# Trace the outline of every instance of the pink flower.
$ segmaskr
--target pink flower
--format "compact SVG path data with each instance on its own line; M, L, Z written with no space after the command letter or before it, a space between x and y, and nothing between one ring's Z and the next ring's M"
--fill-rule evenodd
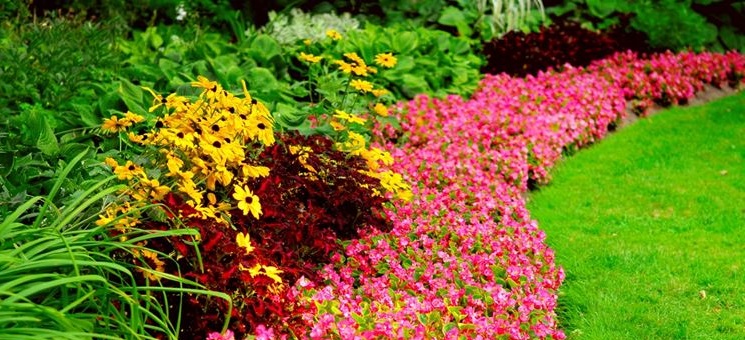
M206 339L207 340L235 340L234 333L230 330L226 330L225 333L221 334L217 332L213 332L209 333Z

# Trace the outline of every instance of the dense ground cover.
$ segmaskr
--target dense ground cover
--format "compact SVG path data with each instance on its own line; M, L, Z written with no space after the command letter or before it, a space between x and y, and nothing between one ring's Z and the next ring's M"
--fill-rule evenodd
M682 53L655 55L650 60L638 59L634 54L620 54L592 64L587 69L571 68L559 73L545 73L523 79L503 75L487 77L471 100L454 97L436 99L421 97L398 106L404 137L388 130L404 141L397 146L389 142L386 147L398 161L393 167L416 183L413 202L398 204L392 212L393 229L391 233L363 238L346 247L346 257L337 258L334 270L327 266L323 275L330 284L316 289L314 295L304 295L322 306L310 336L320 337L326 334L401 337L415 337L433 333L443 337L487 337L496 332L515 338L565 336L556 326L556 291L565 274L555 266L553 252L546 247L544 234L530 218L521 197L531 182L547 183L549 169L559 160L563 150L582 146L603 137L609 127L626 114L626 99L646 102L663 101L667 97L688 99L706 83L724 85L731 81L739 82L745 69L745 58L738 54L719 55ZM639 83L625 80L640 74ZM684 67L692 62L702 67Z
M745 254L739 245L745 238L745 185L745 143L742 137L745 132L745 94L741 93L703 106L670 109L635 124L561 163L554 172L553 183L531 194L528 209L548 235L548 244L557 252L557 262L566 270L566 278L559 298L558 317L570 338L587 339L632 338L693 338L726 339L743 338L745 332L741 326L745 320L741 258Z

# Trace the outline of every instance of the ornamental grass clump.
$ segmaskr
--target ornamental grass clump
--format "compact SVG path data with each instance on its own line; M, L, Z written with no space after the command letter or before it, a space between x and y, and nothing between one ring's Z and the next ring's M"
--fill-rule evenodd
M231 302L194 294L185 302L183 319L190 320L181 330L182 337L203 338L212 330L224 330L226 322L237 337L269 327L296 334L308 327L298 314L314 307L298 306L288 288L298 280L317 281L317 266L329 262L333 252L339 250L340 240L352 239L373 229L388 230L390 227L382 207L391 197L406 198L411 194L402 177L386 169L393 161L388 153L368 146L360 135L348 130L335 141L319 135L305 137L295 133L276 134L272 115L262 103L251 97L244 83L242 99L233 95L214 82L200 76L192 85L202 91L197 98L189 98L174 94L163 96L150 90L155 100L147 114L128 113L107 119L102 126L103 131L118 133L124 142L131 144L137 156L122 162L110 158L105 160L119 179L128 182L127 201L113 207L99 218L102 223L117 221L116 227L123 234L131 227L137 226L160 230L189 227L199 230L199 237L188 239L175 237L165 241L151 241L148 246L160 251L141 255L152 269L143 273L143 280L158 281L165 275L182 275L197 282L207 289L229 294ZM167 254L176 260L176 266L167 262L158 254ZM155 203L156 209L133 209Z

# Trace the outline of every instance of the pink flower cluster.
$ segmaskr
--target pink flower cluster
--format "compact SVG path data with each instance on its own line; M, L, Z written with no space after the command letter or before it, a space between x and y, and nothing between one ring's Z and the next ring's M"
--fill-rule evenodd
M639 114L644 115L649 107L656 103L665 106L672 104L684 104L707 84L720 88L726 85L734 86L742 80L742 72L745 61L740 53L730 52L725 54L684 52L677 54L670 52L654 55L648 59L639 59L635 53L628 52L617 54L609 58L594 63L588 67L588 72L600 74L623 91L625 99L632 101L634 111Z
M565 148L580 147L603 137L611 124L624 117L628 100L647 105L656 101L678 102L689 99L706 84L722 85L727 82L739 82L745 72L745 57L736 53L721 54L665 53L643 60L630 53L623 53L593 64L586 69L567 66L561 73L549 72L522 79L501 75L487 75L476 93L468 101L458 97L435 99L422 96L397 106L404 134L395 145L388 140L395 131L379 131L380 144L392 153L397 162L392 169L406 175L413 185L414 199L408 203L398 203L388 211L394 230L384 234L372 230L361 239L349 242L334 263L323 268L324 284L318 285L303 279L288 291L295 300L313 307L316 313L301 315L309 324L308 333L294 336L316 339L334 338L349 339L388 338L424 339L565 338L556 321L557 290L564 278L563 270L555 265L553 251L547 247L544 234L530 217L522 197L530 181L542 183L548 180L548 171L560 157Z

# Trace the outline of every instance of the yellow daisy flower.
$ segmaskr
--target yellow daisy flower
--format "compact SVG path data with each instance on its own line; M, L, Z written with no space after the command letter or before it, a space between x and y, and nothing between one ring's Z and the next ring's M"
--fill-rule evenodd
M392 53L383 53L376 55L375 60L374 60L377 65L388 68L391 68L395 66L397 62L397 58L392 55Z
M128 127L132 125L132 122L126 118L120 119L116 116L112 116L108 119L105 119L101 127L104 132L111 133L115 133L125 131Z
M298 59L311 63L317 63L321 61L323 57L321 56L316 56L312 54L307 54L303 52L300 52Z
M356 79L354 79L350 82L350 86L363 93L369 92L372 91L373 87L372 83L368 81Z
M236 244L240 247L244 248L246 251L246 255L250 254L255 248L251 245L250 239L250 235L246 233L246 234L239 232L236 236Z
M326 35L333 40L335 40L336 41L341 39L342 37L342 35L337 31L333 29L330 29L326 31Z
M238 207L245 215L252 214L257 220L262 213L260 204L259 197L255 196L251 190L246 186L234 185L234 192L232 196L238 201Z
M387 117L389 114L387 107L381 103L376 103L376 104L373 109L374 112L379 115L383 117Z
M350 114L340 110L336 110L334 115L332 116L335 118L347 121L351 123L363 124L367 121L366 120L357 116L353 115Z
M384 89L374 89L370 92L376 97L380 97L389 93L390 93L388 90Z

